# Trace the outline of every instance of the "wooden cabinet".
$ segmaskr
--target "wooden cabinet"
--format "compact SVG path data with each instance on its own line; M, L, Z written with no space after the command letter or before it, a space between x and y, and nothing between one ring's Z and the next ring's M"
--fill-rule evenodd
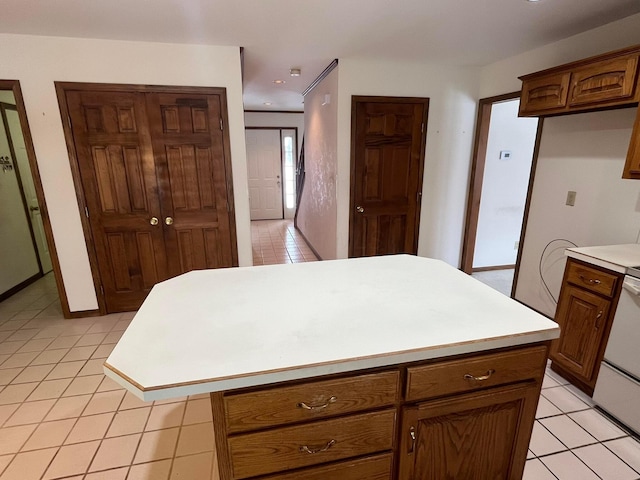
M609 333L617 299L619 295L622 275L611 271L588 265L573 259L568 259L555 317L561 328L561 336L553 342L550 354L552 361L552 368L590 395L592 394Z
M523 82L520 107L520 116L535 116L540 114L563 110L567 103L570 75L569 71L568 72L554 73L530 79L529 81Z
M575 69L571 74L571 88L568 103L569 107L575 107L585 105L595 105L607 101L626 101L634 96L636 84L636 76L638 64L638 55L628 55L617 59L595 62Z
M524 467L539 394L539 386L534 383L521 383L516 385L427 402L403 409L402 435L399 453L400 463L399 480L428 479L492 479L521 480Z
M274 386L211 394L220 480L250 479L261 480L319 480L327 478L346 480L408 480L416 478L501 478L507 480L521 478L547 358L549 345L547 343L453 357L449 359L405 364L376 371L353 372L322 379L288 382Z
M523 81L519 116L541 116L561 115L613 108L637 106L640 100L639 73L640 45L574 62L520 77ZM640 179L640 109L635 123L623 173L623 178Z

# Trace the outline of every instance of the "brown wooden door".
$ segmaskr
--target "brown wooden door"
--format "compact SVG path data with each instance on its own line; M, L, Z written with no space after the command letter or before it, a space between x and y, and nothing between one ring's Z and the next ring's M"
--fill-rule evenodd
M137 309L154 284L168 278L168 269L161 224L151 225L151 219L162 217L156 184L156 172L151 145L144 95L140 93L69 91L66 95L78 163L96 257L108 312L124 311Z
M381 97L352 97L352 156L351 179L351 204L349 242L349 256L355 257L402 253L417 253L417 246L425 146L428 99Z
M607 322L611 301L577 287L566 284L562 290L558 305L558 310L555 318L561 328L561 337L552 342L550 358L564 368L586 382L590 382L598 360L598 352L607 326Z
M86 206L90 233L89 245L96 249L94 259L98 272L93 274L103 291L103 305L106 312L137 310L155 283L194 269L225 267L237 264L227 141L222 121L226 106L223 94L159 93L140 91L113 91L107 88L85 89L68 88L65 92L74 150Z
M170 275L174 276L195 269L229 267L234 265L234 243L231 234L228 199L231 189L230 175L226 174L221 115L222 102L219 95L159 93L148 93L147 98L147 110L149 115L162 212L162 220L165 236Z
M539 388L534 384L526 383L447 398L404 408L399 455L399 480L520 480L522 476L539 393Z

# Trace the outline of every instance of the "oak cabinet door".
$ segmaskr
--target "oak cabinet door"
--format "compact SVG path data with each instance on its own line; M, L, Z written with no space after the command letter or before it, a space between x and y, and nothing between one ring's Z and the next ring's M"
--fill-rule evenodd
M572 72L570 97L568 102L570 106L580 106L594 103L617 100L632 97L635 93L638 56L634 55L587 65Z
M556 319L561 328L561 337L553 342L550 355L551 359L586 382L590 381L598 360L598 353L607 322L611 301L580 288L566 284L561 293Z
M571 72L563 72L543 76L523 81L519 116L533 116L551 113L554 110L563 110L567 103L568 89Z
M522 476L539 393L539 386L532 382L491 389L484 392L449 397L404 408L402 420L402 433L399 452L399 480L517 480Z

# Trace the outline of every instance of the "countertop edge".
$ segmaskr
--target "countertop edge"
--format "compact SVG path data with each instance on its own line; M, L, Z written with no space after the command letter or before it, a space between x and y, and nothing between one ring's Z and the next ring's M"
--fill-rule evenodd
M291 368L279 371L263 372L241 376L218 379L212 379L182 384L150 387L146 388L130 379L106 362L103 367L104 374L144 401L162 400L177 397L260 386L294 380L299 380L339 373L345 373L380 367L392 367L399 364L443 358L463 354L480 353L491 350L525 345L548 341L559 337L560 328L552 328L543 330L458 344L452 344L405 352L399 352L372 357L351 359L332 363Z
M622 274L626 273L627 268L623 266L607 261L597 257L579 252L574 251L570 249L565 250L565 255L572 258L603 268Z

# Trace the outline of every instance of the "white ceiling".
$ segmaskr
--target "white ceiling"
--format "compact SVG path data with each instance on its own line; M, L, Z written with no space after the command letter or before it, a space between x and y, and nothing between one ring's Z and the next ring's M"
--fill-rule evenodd
M522 0L96 0L0 0L0 32L40 35L220 45L236 45L245 47L245 109L278 110L302 110L302 92L334 58L371 57L474 66L484 65L576 34L640 12L640 0L541 0L535 4ZM295 78L289 76L290 67L302 68L302 76ZM274 85L274 79L287 80L285 85ZM273 103L268 107L264 105L267 100Z

